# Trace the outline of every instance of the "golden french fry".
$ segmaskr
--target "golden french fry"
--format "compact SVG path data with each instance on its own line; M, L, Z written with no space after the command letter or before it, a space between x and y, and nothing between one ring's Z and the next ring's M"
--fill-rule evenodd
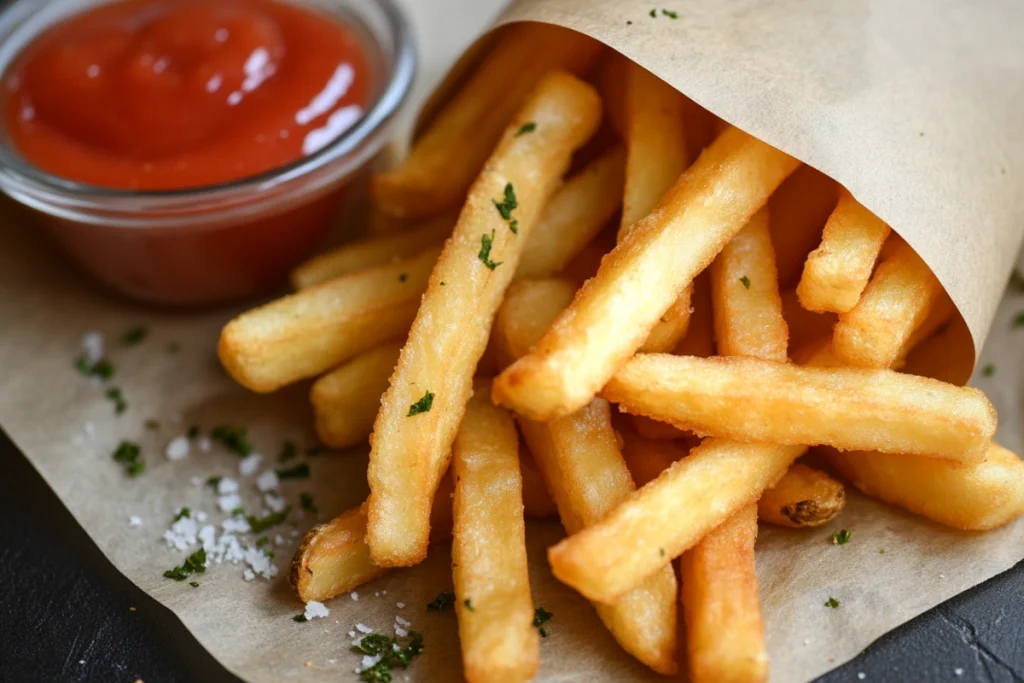
M916 455L893 456L881 453L857 451L840 453L829 449L820 449L840 474L865 494L957 529L978 531L993 529L1008 523L1024 514L1024 463L1019 456L996 443L991 443L984 461L967 465Z
M312 258L296 268L291 275L291 283L295 289L301 290L340 276L395 262L403 258L413 257L430 247L439 248L450 233L455 222L455 217L446 215L435 219L407 231L348 244Z
M674 463L687 455L690 449L687 445L681 442L659 439L646 438L640 435L625 433L622 449L622 455L637 487L641 487L654 480Z
M405 334L413 320L440 248L429 248L416 256L387 265L339 277L248 311L229 322L222 330L218 345L218 358L232 378L247 388L260 393L270 392L295 381L320 374L361 353Z
M955 306L951 299L945 291L941 291L934 301L923 323L918 326L902 346L897 357L889 367L893 369L901 370L906 363L906 359L910 352L922 342L936 334L939 330L948 326L954 316ZM961 380L953 383L962 384L965 380L961 377Z
M673 351L677 355L707 357L714 355L716 351L714 337L711 287L709 273L705 272L696 277L693 284L692 310L686 335Z
M554 276L566 268L573 259L594 239L620 206L624 174L625 152L620 145L609 150L573 175L558 189L544 208L538 223L526 245L516 273L516 279L534 279Z
M750 682L766 681L768 677L768 663L756 574L754 570L754 545L757 534L757 506L748 504L711 532L696 546L683 555L681 565L683 580L681 599L686 630L686 643L689 680L693 683L717 683L721 681Z
M744 506L755 503L761 492L778 481L796 458L805 453L806 447L739 443L722 439L707 439L686 457L672 465L660 476L614 507L600 520L550 548L548 555L555 576L592 600L612 604L651 575L663 571L669 563Z
M781 294L783 316L786 322L789 333L789 340L788 349L791 355L798 350L806 349L809 344L822 340L830 342L833 328L838 319L834 313L818 313L806 310L801 305L795 290L789 290Z
M520 428L554 500L566 531L572 533L595 521L634 489L613 428L608 403L597 399L579 412L543 424L519 419ZM675 604L676 582L670 567L627 595L616 606L596 605L599 616L624 649L655 670L665 674L675 672L676 609ZM531 346L572 298L573 287L564 281L522 281L511 288L497 317L496 326L500 349L510 361Z
M796 462L776 485L764 491L757 504L758 516L761 521L783 526L796 528L820 526L834 518L844 507L846 498L844 485L824 472Z
M388 387L388 381L397 362L401 344L396 342L383 345L359 355L318 379L311 388L311 402L314 409L316 433L321 443L332 448L342 449L364 442L370 435L379 405L379 398Z
M837 203L839 186L832 179L809 166L802 166L781 185L769 201L769 210L772 217L772 241L775 249L780 287L787 288L795 286L800 277L807 255L820 241L824 225Z
M897 359L917 328L925 322L935 302L943 293L942 286L929 268L908 244L899 244L878 266L859 302L851 311L841 314L834 331L832 348L837 358L849 365L872 368L887 368Z
M593 88L564 72L553 72L542 80L504 136L471 189L460 218L435 267L374 426L368 472L370 488L367 538L375 561L384 566L409 566L422 560L426 553L430 504L438 481L447 467L450 447L472 389L473 372L486 348L494 316L514 274L522 251L541 212L569 164L572 154L597 128L601 105ZM520 136L520 124L535 121L536 129Z
M331 521L312 527L304 537L293 559L289 579L299 598L304 602L312 600L323 601L349 591L382 575L389 570L372 562L368 546L365 541L367 524L365 504L346 511ZM523 486L523 500L525 516L532 519L546 519L556 514L556 508L547 491L540 473L528 453L521 450L521 470ZM453 486L451 474L446 474L439 483L431 513L430 543L435 544L450 540L452 533L452 504Z
M583 286L570 307L557 319L532 352L505 370L494 383L495 399L521 415L542 421L573 412L586 404L641 345L681 292L767 200L768 196L798 164L796 160L736 129L730 129L715 141L669 191L655 210L633 227L623 241L604 258L597 275Z
M975 358L973 338L963 318L958 314L954 314L946 328L916 345L908 355L902 371L908 373L928 377L955 384L962 384L970 378Z
M720 355L744 355L785 362L787 356L788 332L782 313L782 304L778 289L774 254L769 231L769 219L767 211L762 208L750 221L725 247L710 267L716 345Z
M378 210L402 217L426 217L458 206L507 127L519 128L531 122L540 125L541 121L525 117L514 118L528 96L548 73L561 69L580 73L590 65L600 50L599 43L583 35L557 26L537 23L523 23L505 29L494 48L480 63L460 90L435 117L425 131L416 141L408 157L394 170L379 174L371 180L371 193Z
M854 450L869 449L892 453L913 453L972 463L983 459L996 428L995 409L981 391L882 369L805 367L751 358L714 357L706 359L653 354L636 356L619 371L601 394L625 412L646 415L695 432L750 442L825 445Z
M656 353L669 352L677 346L685 336L688 329L691 312L692 285L685 288L676 300L661 317L648 336L640 350L644 352Z
M452 549L453 582L457 598L456 607L465 676L468 683L525 681L533 677L539 665L539 635L532 625L534 611L529 582L523 513L522 484L518 461L518 437L512 416L490 403L488 381L477 382L453 445L452 466L456 480L453 504L454 525Z
M889 226L854 199L848 191L841 189L836 207L826 222L821 242L808 256L796 291L803 307L811 311L820 312L846 313L855 307L868 283L882 248L890 232Z

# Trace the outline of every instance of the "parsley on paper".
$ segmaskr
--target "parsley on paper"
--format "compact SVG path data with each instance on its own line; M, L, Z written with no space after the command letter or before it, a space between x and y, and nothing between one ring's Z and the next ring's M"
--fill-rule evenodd
M415 631L410 631L405 646L396 638L390 638L381 634L372 633L361 638L358 644L353 647L356 651L371 657L379 657L379 661L361 671L360 676L361 680L367 683L388 683L392 682L391 670L398 668L407 669L411 662L423 651L423 635Z
M137 326L126 331L122 334L121 339L122 344L129 346L137 345L139 343L145 338L147 331L145 327L141 326Z
M544 627L544 625L553 618L553 613L549 612L541 607L535 608L535 613L533 621L533 626L537 628L541 637L547 637L548 633Z
M495 236L495 231L492 230L491 235L483 234L481 237L481 248L478 254L478 257L486 267L493 271L498 266L504 262L495 262L490 259L490 254Z
M127 404L123 397L121 389L117 387L110 387L105 393L105 397L112 402L114 405L115 414L119 415L126 411Z
M838 608L840 604L839 600L835 599L836 598L830 596L824 604L827 607L834 609Z
M431 391L426 391L423 397L411 405L407 414L407 417L411 417L419 414L428 412L431 410L433 401L435 395Z
M285 479L308 478L310 475L310 469L308 463L302 463L291 468L283 470L279 469L275 471L279 479Z
M182 507L174 517L173 521L176 522L183 518L191 518L191 511L189 507Z
M843 529L833 533L831 537L832 539L832 544L837 545L845 545L851 540L852 534L849 530Z
M991 363L985 365L982 369L982 374L986 377L990 377L994 375L996 370L995 365Z
M292 620L298 623L303 623L308 621L304 613L301 613L291 618L293 619Z
M201 573L206 571L206 550L201 548L188 556L183 564L172 569L164 572L163 576L178 581L183 581L189 576L197 572Z
M1024 326L1024 311L1016 315L1012 323L1012 327L1017 327Z
M533 132L536 128L536 123L532 121L528 121L521 125L515 134L515 138L521 136L525 134Z
M430 602L427 606L427 611L443 611L453 606L455 599L454 593L447 591L443 591L438 594L434 601Z
M198 588L200 585L200 583L196 581L192 581L191 583L190 581L190 586L194 588Z
M655 9L651 9L649 13L649 16L652 18L656 18L657 16L657 10Z
M307 492L302 492L300 495L301 508L305 511L311 512L315 514L318 510L315 504L313 495Z
M126 474L132 477L136 476L144 471L145 465L141 458L141 448L137 443L126 441L122 441L115 450L112 455L113 459L117 462L124 464Z
M258 518L252 515L246 517L252 533L259 533L271 527L284 522L291 510L290 505L280 512L270 514L262 518Z
M256 548L260 548L269 543L269 537L265 535L258 538L256 542Z
M503 193L504 197L502 201L492 200L499 214L504 220L508 222L509 227L513 234L518 234L518 220L512 216L512 211L518 208L518 204L514 188L511 182L505 184Z
M219 484L222 479L222 476L211 476L205 481L206 485L210 486L215 489L217 489Z
M91 364L84 355L80 355L75 358L74 364L78 372L89 377L96 377L104 381L108 381L114 375L115 369L113 365L106 359L101 359Z
M662 9L661 11L663 15L668 17L672 19L678 19L678 14L677 12L665 9Z
M211 433L212 438L221 443L230 450L243 457L250 455L253 450L252 444L248 441L247 434L247 428L229 425L221 425L214 428Z
M738 279L744 286L747 289L751 288L750 287L750 282L749 278L745 275Z
M148 430L153 431L159 430L160 426L160 422L154 419L148 419L144 421L144 428Z

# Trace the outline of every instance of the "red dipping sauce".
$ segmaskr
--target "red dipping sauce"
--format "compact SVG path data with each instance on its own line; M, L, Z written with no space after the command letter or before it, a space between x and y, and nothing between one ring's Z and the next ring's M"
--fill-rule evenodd
M172 303L206 303L247 295L280 281L294 263L308 254L329 227L346 181L384 142L379 132L404 97L412 77L412 49L402 18L389 0L293 0L120 0L58 17L24 43L2 74L3 140L18 161L0 175L2 190L50 217L58 238L86 268L110 285L137 298ZM33 21L34 9L22 0L0 15L0 42L6 29L15 34ZM357 14L376 10L393 34L382 41ZM20 162L28 168L23 178L16 171ZM361 137L348 145L348 130ZM82 5L66 0L53 5Z

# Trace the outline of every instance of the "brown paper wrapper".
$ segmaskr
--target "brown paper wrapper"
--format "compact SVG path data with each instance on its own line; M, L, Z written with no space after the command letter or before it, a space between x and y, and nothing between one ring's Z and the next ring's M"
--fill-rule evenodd
M168 441L196 423L206 431L220 423L247 425L265 470L274 466L283 441L313 442L306 384L265 397L248 393L225 377L213 354L219 329L238 309L186 314L143 308L112 299L76 273L13 203L0 200L0 423L116 568L175 614L219 661L246 681L355 681L360 658L350 651L348 634L358 622L390 634L397 614L425 634L426 652L395 681L460 681L461 670L454 614L426 613L426 603L451 586L449 545L434 547L424 565L390 574L328 604L331 615L301 625L291 620L302 608L282 578L296 541L290 526L276 528L285 543L271 546L282 575L245 582L240 565L212 565L193 588L161 577L164 570L181 563L186 553L166 547L161 537L179 506L206 511L215 525L224 518L204 480L214 474L239 480L244 508L257 512L262 504L253 476L240 475L238 457L218 447L172 462L163 455ZM1024 304L1024 294L1010 292L995 310L1020 237L1023 194L1011 185L1021 172L1024 147L1013 113L1021 111L1023 64L1012 33L1023 11L1010 1L975 8L949 2L841 3L713 1L666 3L680 18L649 17L651 6L616 0L528 0L513 5L501 20L541 19L582 30L637 60L715 113L839 179L919 250L946 285L980 343L996 318L981 360L999 368L994 376L975 378L1001 412L999 441L1019 451L1021 353L1009 323ZM850 492L848 507L832 525L812 532L763 527L756 548L773 681L805 681L847 661L887 630L1017 563L1024 554L1024 522L983 535L951 531ZM556 522L529 522L527 530L534 601L555 614L542 648L541 681L664 680L636 663L614 643L587 602L550 576L544 550L563 535ZM436 0L409 4L429 75L420 95L497 10L497 1ZM297 533L364 500L366 449L306 459L313 476L284 482L281 492L297 509L300 492L313 493L319 512L297 516ZM84 332L103 331L129 410L117 417L99 387L77 374L71 366ZM139 441L148 471L130 480L110 457L121 439ZM136 347L118 347L117 336L140 323L150 332ZM829 535L841 527L853 531L849 545L832 546ZM148 417L162 421L156 432L142 427ZM841 601L838 610L823 606L829 596Z

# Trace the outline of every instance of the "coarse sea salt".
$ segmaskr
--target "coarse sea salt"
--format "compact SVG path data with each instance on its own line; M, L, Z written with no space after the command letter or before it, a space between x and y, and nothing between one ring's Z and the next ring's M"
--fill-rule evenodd
M177 436L168 443L165 449L165 454L168 460L175 461L180 460L188 456L190 452L190 442L186 436Z
M267 492L278 488L279 484L279 478L275 470L269 469L260 474L255 485L260 492Z
M254 452L243 458L239 463L239 473L243 476L251 476L257 472L263 458L262 454Z
M310 620L316 618L326 618L329 614L329 609L322 603L318 601L311 601L306 603L304 613L305 619Z

